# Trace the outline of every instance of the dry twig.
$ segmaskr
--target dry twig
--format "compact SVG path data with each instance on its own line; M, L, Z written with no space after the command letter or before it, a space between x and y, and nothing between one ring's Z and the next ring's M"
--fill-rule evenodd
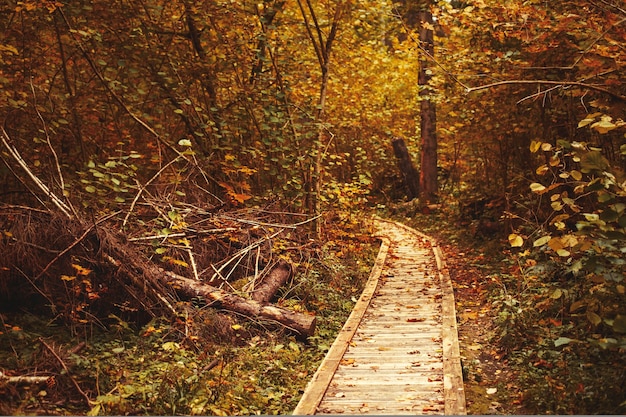
M69 369L65 363L62 359L50 345L48 345L40 336L39 340L42 345L55 357L66 373L79 393L83 396L88 406L92 406L93 404L91 400L88 395L84 392L78 383L73 377Z

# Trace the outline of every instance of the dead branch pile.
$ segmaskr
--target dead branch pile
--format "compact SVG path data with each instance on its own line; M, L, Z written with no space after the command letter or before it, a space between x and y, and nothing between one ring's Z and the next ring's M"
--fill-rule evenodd
M291 312L269 304L281 285L287 284L292 274L291 264L273 254L273 241L286 229L295 229L294 225L272 224L252 219L251 213L234 215L213 215L187 208L184 213L185 225L141 232L125 236L115 231L121 220L118 215L89 223L69 218L61 213L3 205L0 209L0 229L4 231L0 243L0 263L5 266L0 271L0 302L17 306L39 306L74 322L90 322L95 318L105 317L112 312L156 316L165 314L177 315L177 302L197 297L203 298L213 306L255 318L277 322L303 335L311 335L316 321L313 316Z
M18 180L26 185L39 207L5 204L0 207L0 301L6 307L37 306L73 323L97 323L114 311L118 314L153 317L163 315L177 316L179 301L202 297L212 307L236 312L256 320L278 323L302 336L314 334L315 316L289 311L270 303L280 287L288 283L293 274L290 264L277 256L274 247L277 239L289 239L298 246L296 230L312 220L290 213L273 213L262 210L224 211L221 206L204 203L196 189L177 194L156 183L155 179L166 172L166 168L183 159L181 155L165 166L143 185L138 185L133 201L118 205L118 212L108 208L97 211L107 213L95 218L93 209L80 213L70 201L43 183L23 159L6 132L2 129L3 160ZM59 184L63 182L59 169ZM198 187L205 194L213 195Z

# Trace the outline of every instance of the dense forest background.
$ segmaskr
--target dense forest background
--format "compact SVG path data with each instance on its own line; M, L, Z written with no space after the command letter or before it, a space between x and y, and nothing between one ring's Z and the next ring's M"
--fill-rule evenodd
M132 332L138 325L145 347L121 348L109 340L94 348L94 362L84 359L76 369L92 369L105 353L114 356L98 382L82 384L79 371L61 387L77 394L73 409L102 413L285 413L298 402L295 393L253 392L254 380L238 386L231 358L251 362L264 342L273 356L271 383L303 387L311 364L318 360L367 273L373 240L363 219L372 213L446 223L477 245L487 246L507 256L507 272L495 280L492 313L497 330L493 339L517 366L534 366L524 377L538 389L522 399L532 412L625 412L626 286L626 244L626 7L618 0L525 1L263 0L255 1L22 1L0 4L0 185L0 285L7 364L0 365L3 377L40 361L66 365L79 351L62 356L40 333L30 333L15 311L47 316L80 340L93 340L95 329L113 329L138 344ZM287 331L266 342L262 323L250 328L221 316L206 316L175 303L174 290L158 282L159 269L241 291L244 278L268 272L279 258L293 264L292 287L279 296L279 305L297 313L328 314L315 336L319 349L309 352ZM180 378L154 386L144 382L172 369L153 367L124 386L114 369L136 367L137 349L158 350L166 358L189 364L191 351L204 354L210 382L187 379L177 398L170 390ZM434 161L437 174L419 185L436 185L436 194L404 203L411 191L399 167L391 142L402 137L418 170ZM2 386L0 390L13 406L2 412L24 412L39 407L49 414L59 405ZM423 148L425 102L436 116L435 159ZM248 332L238 348L199 349L198 338L231 345L244 329ZM277 377L289 366L301 373L288 383ZM189 334L192 320L211 330ZM18 339L24 341L28 355L17 354ZM144 410L131 402L144 397ZM540 392L548 392L551 399L536 399ZM423 40L434 35L434 49ZM230 395L229 384L243 393ZM316 294L327 290L323 303Z

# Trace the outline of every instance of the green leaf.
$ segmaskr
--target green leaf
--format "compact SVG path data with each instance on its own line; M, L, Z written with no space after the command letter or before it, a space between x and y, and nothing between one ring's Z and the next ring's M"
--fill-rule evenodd
M558 201L555 201L551 203L551 205L552 209L556 211L560 211L563 209L563 205L562 203Z
M597 195L598 202L603 203L609 202L609 201L613 200L613 196L609 193L608 192L600 191Z
M604 134L612 130L617 128L618 126L610 121L610 119L606 119L602 118L604 119L592 124L590 127L595 130L600 134Z
M549 234L538 239L533 242L533 247L537 247L542 246L546 244L550 241L551 237Z
M591 151L582 155L580 164L582 173L589 173L593 171L604 171L609 168L610 165L608 160L598 151Z
M589 118L591 116L586 116L588 117L584 119L579 122L578 127L579 128L586 126L594 122L595 121L595 117Z
M565 249L559 249L556 251L559 256L563 257L567 257L571 255L571 252Z
M85 187L85 191L89 193L94 193L96 192L96 188L94 186L90 185L89 185Z
M562 297L563 293L564 292L560 289L556 289L551 295L550 298L554 299L558 299Z
M289 344L289 348L293 351L299 354L300 352L300 347L296 342L290 341Z
M612 326L614 331L620 333L626 333L626 315L624 315L618 314L615 318L613 322L613 326Z
M566 337L560 337L555 340L554 339L554 343L555 347L559 347L565 345L566 345L573 341L574 340Z
M100 403L95 403L95 404L90 410L87 414L87 416L96 416L100 415L101 405Z
M169 341L171 342L166 342L161 345L162 349L166 351L171 351L180 349L180 345L178 343Z
M619 218L619 214L615 211L610 209L607 209L602 212L599 214L600 219L606 222L611 222L615 221Z

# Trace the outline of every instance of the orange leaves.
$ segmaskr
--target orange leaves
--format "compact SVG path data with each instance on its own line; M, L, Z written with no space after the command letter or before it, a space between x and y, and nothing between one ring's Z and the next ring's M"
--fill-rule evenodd
M241 204L253 197L252 196L244 193L239 193L235 191L234 187L229 184L225 182L219 182L219 185L225 189L227 195L231 200L231 202L235 202ZM246 183L239 183L237 184L248 190L249 192L250 186Z
M34 1L32 0L28 0L26 1L18 1L16 6L14 10L17 12L21 12L26 11L26 12L33 11L39 8L46 8L50 14L58 8L62 7L63 5L62 3L57 1L43 0Z
M230 182L220 181L219 184L226 192L227 197L230 199L231 203L243 204L243 203L253 197L248 194L251 190L250 184L244 180L232 181ZM257 172L257 170L241 164L235 155L228 153L224 156L224 161L221 162L222 170L225 174L233 174L236 176L246 178Z

